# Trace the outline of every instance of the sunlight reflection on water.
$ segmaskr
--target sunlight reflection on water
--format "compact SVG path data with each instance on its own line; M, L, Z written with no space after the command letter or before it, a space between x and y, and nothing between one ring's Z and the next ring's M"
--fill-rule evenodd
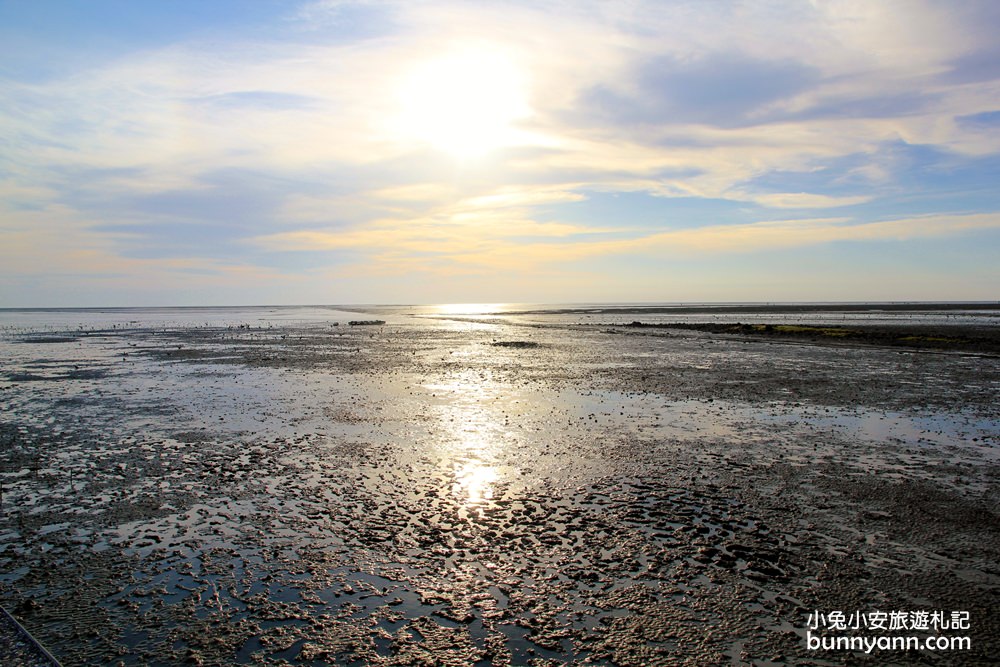
M465 303L463 304L443 304L432 307L438 315L479 315L503 311L506 304L498 303Z
M486 504L493 499L493 485L498 477L498 471L492 466L473 461L467 463L461 468L456 476L455 495L462 499L468 506L478 506Z
M441 445L443 455L449 460L452 471L452 493L456 500L469 508L480 508L493 502L495 486L502 480L501 467L498 462L503 457L508 446L505 424L509 401L501 386L489 378L474 374L464 374L450 382L428 386L441 401L438 406L438 422L442 432Z

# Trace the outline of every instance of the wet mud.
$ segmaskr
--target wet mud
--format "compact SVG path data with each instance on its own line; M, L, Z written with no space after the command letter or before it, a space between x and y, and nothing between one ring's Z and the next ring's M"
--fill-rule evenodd
M990 664L1000 647L994 614L1000 578L999 359L977 355L865 346L792 345L781 339L738 338L705 330L640 330L532 322L388 317L378 326L301 325L134 328L6 337L0 376L0 481L0 601L65 664L680 665ZM958 651L816 651L805 645L807 616L816 611L932 610L969 612L971 649Z

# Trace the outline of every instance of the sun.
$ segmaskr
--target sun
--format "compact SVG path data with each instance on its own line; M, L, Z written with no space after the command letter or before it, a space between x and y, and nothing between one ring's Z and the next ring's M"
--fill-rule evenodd
M396 127L403 138L425 144L459 158L477 157L497 149L517 144L521 135L516 126L516 122L532 114L527 99L525 77L510 58L501 52L482 49L460 49L417 63L405 74L400 90L400 109Z

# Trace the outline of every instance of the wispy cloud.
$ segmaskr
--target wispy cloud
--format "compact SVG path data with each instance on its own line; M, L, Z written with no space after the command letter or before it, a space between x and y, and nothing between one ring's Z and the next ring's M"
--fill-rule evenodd
M856 205L871 201L872 196L863 195L851 196L834 196L800 192L798 193L776 193L749 197L750 199L765 206L773 208L805 208L810 209L831 208Z

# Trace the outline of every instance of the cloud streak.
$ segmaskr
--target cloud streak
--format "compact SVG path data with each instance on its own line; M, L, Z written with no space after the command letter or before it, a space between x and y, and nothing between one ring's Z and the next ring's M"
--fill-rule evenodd
M548 224L542 225L523 219L482 219L473 224L456 221L427 220L407 221L385 220L365 229L345 231L294 231L254 238L251 242L267 248L286 251L322 249L354 249L376 254L391 246L394 258L412 255L430 256L456 263L504 268L533 269L550 262L572 262L606 255L641 255L659 257L683 257L745 253L812 246L836 242L887 242L952 236L986 230L1000 231L1000 213L932 216L864 222L853 221L848 218L818 218L766 221L740 225L716 225L648 234L632 234L625 238L601 239L612 230L589 230L568 225ZM568 243L565 237L579 237Z

